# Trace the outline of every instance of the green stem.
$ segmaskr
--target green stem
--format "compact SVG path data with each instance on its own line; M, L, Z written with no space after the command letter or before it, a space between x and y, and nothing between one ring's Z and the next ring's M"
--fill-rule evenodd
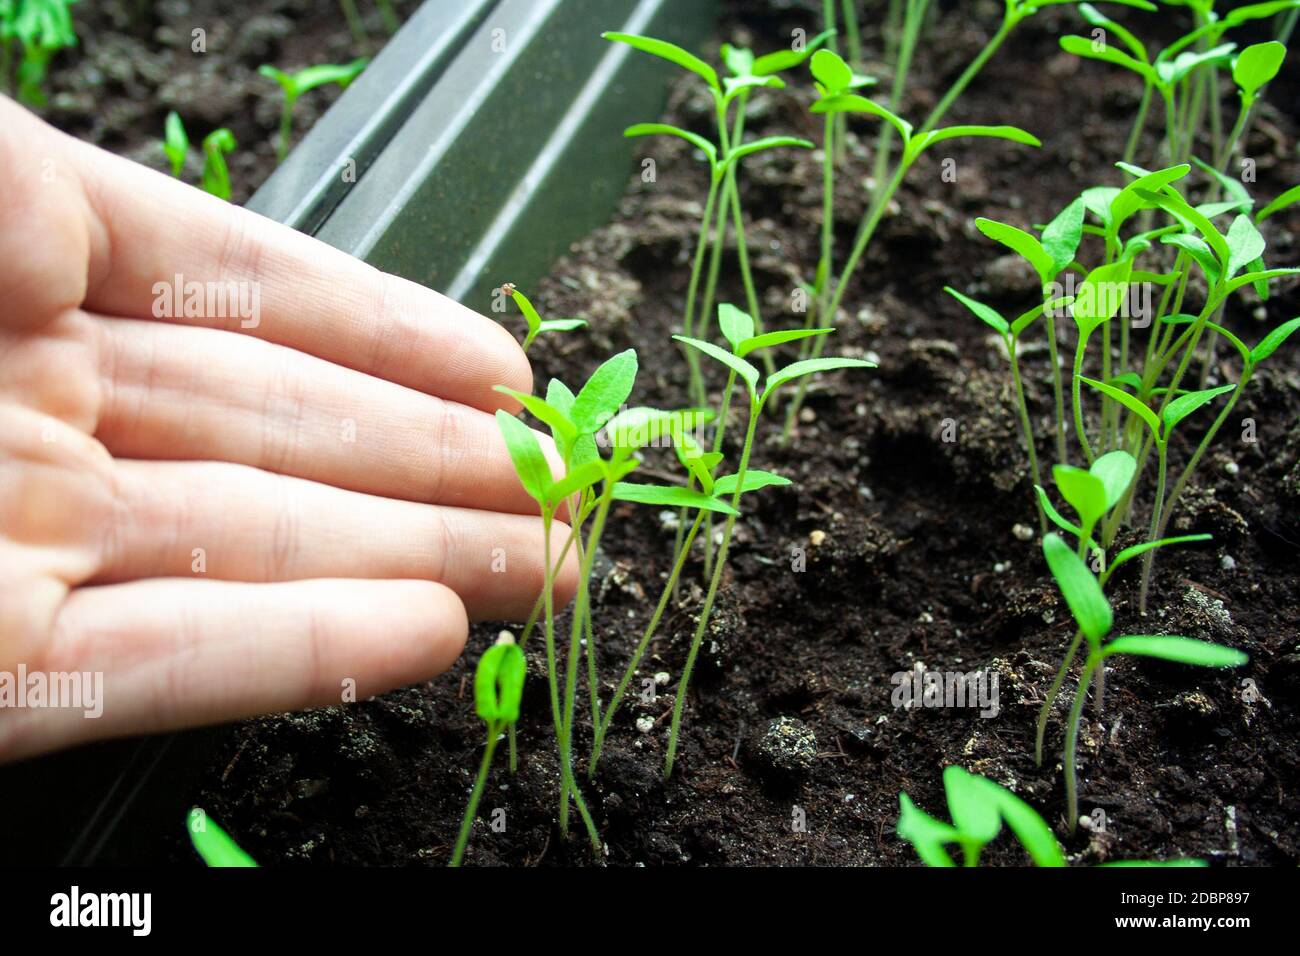
M292 132L293 109L297 99L286 94L282 108L281 117L278 150L277 149L278 162L282 162L287 158Z
M1007 339L1014 388L1016 396L1018 413L1024 434L1024 438L1034 484L1040 486L1042 482L1031 421L1029 415L1019 367L1017 341L1008 334ZM1035 491L1033 496L1040 522L1041 531L1045 534L1048 528L1046 514Z
M1092 650L1082 672L1067 724L1063 763L1067 795L1067 824L1069 832L1073 834L1076 830L1079 816L1078 809L1078 794L1076 768L1076 758L1078 731L1087 692L1093 672L1101 662L1099 652Z
M711 171L709 191L700 225L690 279L688 284L683 321L683 334L689 337L694 336L694 309L705 251L709 243L709 228L714 212L718 188L721 178L716 169ZM699 402L704 390L699 360L696 350L683 345L689 367L689 393L695 401Z
M1153 94L1153 88L1151 83L1144 83L1144 92L1128 138L1123 156L1124 163L1132 163L1146 120Z
M680 551L657 605L628 666L612 698L596 731L592 754L589 766L589 775L594 775L601 752L603 743L615 715L660 623L676 584L685 565L690 550L690 546L701 526L705 511L699 510L687 537L685 547Z
M918 135L932 130L991 57L999 48L1021 19L1021 17L1008 10L999 29L933 109L917 133Z
M1157 534L1164 505L1167 474L1167 441L1158 439L1157 444L1158 461L1157 492L1156 502L1153 506L1148 541L1157 541ZM1139 612L1145 616L1153 557L1157 549L1151 549L1143 556L1143 569L1140 588L1139 605Z
M487 741L482 759L463 819L450 863L450 867L460 867L480 800L488 775L500 732L500 728L494 720L488 723Z
M1044 309L1044 315L1048 340L1049 358L1052 368L1052 380L1055 416L1055 440L1058 463L1068 464L1063 386L1058 350L1057 336L1054 321L1050 310Z
M686 694L693 668L709 622L729 550L737 514L733 513L728 516L718 554L695 632L677 689L664 769L665 780L671 776L677 747ZM731 503L732 508L737 512L753 445L757 422L761 412L761 403L751 398L749 421L740 461L736 476L736 484Z
M1050 686L1044 703L1040 710L1036 725L1035 762L1037 766L1041 766L1043 745L1046 727L1057 696L1083 638L1083 630L1076 630L1075 636L1068 648L1063 662Z
M1072 392L1074 419L1077 437L1086 461L1089 466L1094 462L1095 456L1087 438L1082 412L1081 395L1081 385L1082 369L1087 340L1087 336L1081 334L1077 345L1072 378Z

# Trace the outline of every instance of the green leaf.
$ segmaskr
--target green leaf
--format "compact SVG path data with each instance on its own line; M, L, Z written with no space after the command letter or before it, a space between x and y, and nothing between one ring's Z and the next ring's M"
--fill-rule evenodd
M1221 394L1231 391L1236 388L1236 384L1228 384L1220 387L1192 392L1180 396L1171 401L1163 410L1162 417L1165 424L1167 434L1172 432L1175 426L1184 418Z
M773 347L793 341L834 332L834 328L818 328L814 329L799 329L785 330L767 333L745 339L735 347L735 351L738 356L743 357L758 349Z
M743 359L728 352L706 341L679 335L673 335L673 339L696 349L720 362L737 373L738 377L745 382L752 397L757 397L759 374L758 369Z
M1228 61L1236 47L1235 43L1226 43L1204 51L1188 51L1180 53L1172 62L1158 60L1154 67L1163 82L1169 85L1179 82L1200 67L1213 63L1222 65Z
M1300 184L1287 190L1266 206L1257 214L1256 219L1257 225L1277 212L1300 201Z
M1218 283L1222 267L1207 244L1199 237L1186 233L1178 233L1162 237L1162 242L1176 247L1187 253L1201 268L1206 277L1208 284L1212 287Z
M728 515L739 514L716 492L712 495L679 486L664 486L619 482L613 488L614 500L654 506L688 508L698 510L705 510Z
M592 487L601 481L608 479L609 467L604 461L598 459L570 469L564 478L553 483L547 491L547 499L550 504L557 505L572 497L573 495Z
M702 60L677 45L661 40L639 35L619 32L605 32L600 35L607 40L624 43L638 50L667 60L702 77L711 88L721 93L721 87L715 70Z
M1267 2L1245 5L1226 12L1221 22L1225 29L1234 27L1249 20L1271 17L1277 13L1300 6L1300 0L1272 0Z
M730 303L719 303L718 308L718 317L719 327L724 338L731 344L733 351L738 353L740 343L754 336L754 321L749 315Z
M1056 272L1056 262L1035 236L1014 226L985 218L975 218L975 224L981 233L1017 253L1035 269L1044 285L1050 282ZM1082 211L1080 206L1080 226L1082 219Z
M1232 73L1234 81L1240 88L1244 97L1248 99L1254 98L1260 87L1272 80L1278 73L1287 52L1286 46L1275 40L1251 45L1242 50L1233 63Z
M1257 365L1276 351L1296 329L1300 327L1300 317L1296 317L1268 333L1264 338L1250 353L1252 364Z
M1244 665L1249 660L1248 655L1238 650L1207 642L1179 636L1126 635L1115 639L1101 648L1104 656L1119 654L1152 657L1174 662L1207 667L1234 667Z
M986 778L977 777L990 792L1002 817L1024 847L1036 865L1042 867L1063 867L1067 865L1063 852L1050 828L1039 814L1025 801L1009 790Z
M1094 268L1079 285L1071 311L1082 337L1086 337L1099 326L1115 316L1127 298L1132 268L1132 261L1125 260Z
M1112 560L1109 569L1109 573L1113 574L1116 568L1130 560L1152 550L1171 545L1204 541L1213 539L1211 534L1194 534L1161 539L1154 541L1143 542L1120 551Z
M992 794L978 782L984 778L974 776L958 766L950 765L943 770L943 779L949 814L954 824L964 837L982 846L994 840L1001 829L1001 816Z
M626 401L632 390L638 370L636 350L629 349L610 358L597 369L576 396L570 418L579 434L594 434L616 413Z
M1101 186L1086 189L1081 193L1080 198L1086 209L1094 214L1105 229L1109 231L1111 223L1110 205L1121 190L1117 187Z
M1004 318L996 310L961 293L951 287L945 286L943 290L951 295L964 305L975 315L1004 337L1010 336L1010 327Z
M914 159L931 146L950 139L972 137L1001 139L1035 147L1041 147L1041 141L1029 133L1017 127L1009 126L962 125L947 127L920 135L907 145L905 154L908 162Z
M577 430L565 414L542 398L514 390L504 386L494 386L495 391L509 395L517 400L535 417L549 427L558 445L563 448L568 448L577 437Z
M524 489L532 498L542 504L546 503L547 493L553 481L549 465L533 430L503 410L497 410L495 416L517 474Z
M733 164L754 153L771 149L783 147L790 147L810 149L815 145L810 140L789 136L770 136L747 142L730 150L724 159L724 164Z
M1229 278L1235 276L1238 271L1261 256L1266 246L1264 239L1248 215L1238 215L1232 223L1226 237L1230 253L1227 276Z
M193 846L208 867L257 867L258 865L229 835L199 808L194 808L190 813L187 829Z
M744 76L724 78L722 82L725 93L723 100L724 105L730 103L735 97L752 89L764 87L777 88L784 88L785 84L783 80L776 76L767 76L748 75Z
M1243 183L1238 179L1228 175L1193 156L1192 161L1207 175L1216 180L1233 202L1213 204L1204 204L1196 208L1210 219L1224 211L1234 210L1247 213L1255 203Z
M1099 584L1083 560L1057 534L1049 533L1043 537L1042 547L1049 567L1079 627L1094 644L1105 638L1113 624L1112 612Z
M182 120L178 113L172 109L167 115L165 122L165 137L163 147L164 153L170 162L173 177L180 178L189 147L189 139Z
M1119 501L1127 489L1136 471L1136 459L1125 450L1116 450L1101 456L1094 461L1089 470L1091 474L1100 480L1105 490L1105 511L1109 512Z
M852 68L839 55L827 49L817 50L812 57L810 67L813 76L821 85L824 91L823 96L834 97L848 90L853 78Z
M1090 386L1123 405L1136 414L1148 425L1157 441L1161 441L1161 434L1160 421L1153 410L1138 398L1122 390L1095 380L1080 376L1080 381Z
M476 713L484 721L489 723L502 722L512 725L519 720L522 690L526 674L526 662L522 650L512 641L493 644L480 658L475 674L474 687Z
M756 469L747 469L741 489L742 494L772 486L786 486L792 484L790 480L774 473ZM720 497L728 497L735 493L736 479L736 474L719 477L715 484L713 493Z
M883 106L857 94L841 94L822 98L812 104L811 111L815 113L863 113L878 117L893 125L900 135L904 144L910 142L913 126Z
M778 50L761 56L754 60L750 72L756 75L762 76L782 72L799 65L815 54L824 43L835 35L836 31L828 29L808 40L802 50L786 49Z
M712 420L712 412L698 409L667 411L646 407L635 407L622 410L605 424L604 431L615 452L615 458L624 457L637 449L649 446L660 447Z
M899 793L900 813L896 828L899 837L911 843L922 861L931 867L951 867L956 866L944 845L960 841L960 835L956 828L932 817L920 810L905 793Z
M525 345L525 350L539 330L542 320L540 315L527 297L516 289L510 294L525 318L529 332Z
M1144 174L1120 190L1111 203L1111 232L1117 231L1124 222L1134 213L1151 204L1142 197L1144 192L1158 193L1164 188L1187 175L1191 168L1189 164L1180 164Z
M799 361L778 370L767 378L760 400L760 404L766 401L781 385L798 378L819 372L848 368L876 368L877 364L865 360L848 358L821 358Z
M587 326L586 320L574 318L543 320L538 327L538 333L568 331Z
M1060 46L1065 52L1081 57L1103 61L1120 66L1137 74L1146 82L1158 86L1162 80L1152 67L1130 55L1105 44L1097 45L1091 39L1075 35L1060 37Z
M1300 274L1300 268L1280 268L1246 273L1225 283L1221 295L1217 301L1220 301L1239 289L1249 285L1256 285L1261 282L1266 282L1277 278Z
M1107 490L1102 480L1088 471L1068 465L1057 464L1053 469L1053 476L1056 484L1063 497L1078 513L1083 527L1092 528L1107 511Z
M688 141L699 150L705 154L711 165L717 162L717 150L713 143L698 134L668 124L658 123L638 123L625 129L623 135L628 138L650 135L671 135Z
M1134 58L1144 63L1149 62L1150 58L1144 45L1129 31L1118 23L1106 17L1090 4L1081 2L1076 8L1090 25L1097 26L1117 36L1129 49Z
M1078 538L1082 535L1082 529L1076 525L1072 524L1059 513L1052 504L1045 490L1041 485L1034 485L1039 500L1047 516L1056 526ZM1094 543L1090 537L1088 545L1091 549L1096 550Z
M561 380L552 378L548 385L546 395L546 401L568 419L571 419L572 409L575 398L574 394Z
M1042 231L1041 245L1053 261L1053 277L1067 267L1073 261L1081 241L1085 208L1083 198L1077 198L1060 212Z
M720 49L720 59L735 76L752 75L755 59L753 52L748 49L734 46L729 43L722 43Z
M1191 228L1195 228L1209 245L1222 266L1226 267L1230 259L1230 251L1225 239L1211 221L1188 204L1184 198L1171 187L1166 187L1166 191L1161 193L1142 191L1141 198L1161 207Z

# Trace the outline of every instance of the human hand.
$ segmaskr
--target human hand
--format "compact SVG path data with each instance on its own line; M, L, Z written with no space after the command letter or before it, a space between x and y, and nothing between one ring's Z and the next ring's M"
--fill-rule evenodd
M313 239L63 135L0 96L0 673L103 673L103 716L88 720L81 709L0 708L0 760L93 738L167 729L340 701L349 678L359 699L446 670L463 648L469 619L526 616L542 586L542 525L517 480L491 412L514 405L491 386L532 390L525 356L504 328L423 287L382 273ZM186 315L184 300L195 287L206 293L199 314ZM576 575L571 564L558 580L562 598L571 593Z

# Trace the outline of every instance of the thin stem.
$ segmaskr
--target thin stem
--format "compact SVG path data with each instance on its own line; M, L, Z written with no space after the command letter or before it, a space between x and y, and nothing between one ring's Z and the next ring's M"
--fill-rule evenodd
M1026 449L1030 463L1034 484L1039 487L1042 482L1031 421L1029 415L1019 367L1017 341L1009 335L1007 339L1014 388L1016 396L1018 413L1023 430ZM1033 495L1040 522L1041 532L1046 533L1048 528L1046 515L1036 491Z
M709 243L709 228L714 212L720 178L715 169L711 174L708 195L701 220L691 274L687 290L683 321L683 334L689 337L694 336L694 314L695 304L705 251ZM682 345L687 357L689 373L689 392L697 402L703 391L703 383L699 360L696 350Z
M1146 120L1153 94L1153 85L1147 81L1144 85L1143 95L1128 138L1122 160L1127 163L1132 163Z
M1047 335L1050 362L1052 367L1052 380L1055 416L1055 441L1058 463L1068 464L1063 387L1055 325L1050 309L1045 309L1044 313Z
M277 152L278 162L282 162L286 159L292 134L292 127L293 109L297 99L286 94L282 107L278 147Z
M1157 540L1157 534L1164 505L1167 473L1167 442L1160 439L1157 443L1158 463L1157 490L1156 502L1153 507L1148 540L1153 541ZM1140 588L1139 605L1140 614L1146 615L1147 601L1153 559L1156 549L1151 549L1143 556L1143 569Z
M1087 336L1081 333L1076 350L1072 380L1072 391L1074 418L1077 437L1087 463L1089 467L1096 458L1088 441L1082 413L1081 394L1081 385L1082 369L1087 340Z
M1090 654L1082 672L1067 724L1063 764L1067 795L1067 824L1069 832L1073 834L1077 828L1078 818L1078 794L1076 768L1076 753L1079 726L1088 688L1093 671L1100 663L1099 654L1094 650Z
M480 800L488 775L500 732L500 727L494 720L488 723L487 741L482 759L463 819L450 863L450 867L460 867Z
M1050 686L1043 705L1040 709L1036 727L1035 754L1035 764L1041 767L1043 745L1046 727L1057 696L1072 663L1083 638L1083 630L1076 630L1075 636L1068 648L1063 662Z
M998 30L958 79L933 109L918 132L918 134L930 131L941 120L948 110L1001 45L1019 22L1020 17L1008 11Z
M619 706L659 625L689 554L690 546L701 526L706 511L699 510L693 523L684 547L680 552L645 631L611 700L596 731L589 768L589 775L594 775L601 752L604 740Z
M665 780L671 776L677 747L686 694L693 668L709 622L729 550L737 514L729 514L724 530L721 544L697 625L677 689L664 769ZM736 478L736 484L731 503L733 511L738 511L741 494L753 444L757 422L761 412L761 404L756 400L751 399L748 426Z

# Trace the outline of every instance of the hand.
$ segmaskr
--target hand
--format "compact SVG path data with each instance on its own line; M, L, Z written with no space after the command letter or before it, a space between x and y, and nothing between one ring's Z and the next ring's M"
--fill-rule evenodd
M542 524L516 478L491 413L514 405L491 386L531 390L531 371L520 349L504 328L419 285L380 272L320 242L59 133L0 96L0 673L103 673L102 717L89 720L80 709L0 708L0 760L92 738L153 731L341 701L350 678L358 699L443 671L464 647L468 619L523 617L541 590ZM575 585L572 564L558 583L563 599Z

